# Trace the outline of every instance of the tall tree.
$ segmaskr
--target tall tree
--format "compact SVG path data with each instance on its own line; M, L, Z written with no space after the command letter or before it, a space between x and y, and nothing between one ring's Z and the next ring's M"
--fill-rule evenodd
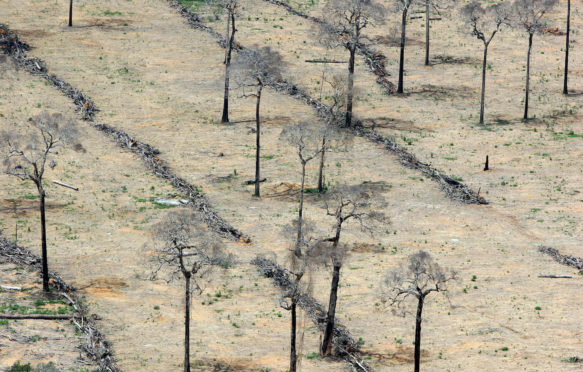
M433 262L431 256L426 252L421 250L409 257L408 264L390 272L382 283L383 289L386 291L384 301L388 301L391 305L395 305L406 311L402 306L410 298L415 298L417 301L415 324L414 372L419 372L420 368L422 314L426 296L433 292L440 292L445 293L447 290L446 284L457 277L455 272L442 269L437 263Z
M266 46L259 49L256 45L254 49L247 49L240 52L236 66L245 82L241 85L255 87L256 92L242 95L247 97L251 96L256 98L255 119L256 117L256 146L255 169L255 189L254 196L260 197L260 137L261 133L260 116L260 105L263 88L268 85L281 79L281 74L283 66L283 59L279 53Z
M566 36L565 57L564 80L563 90L563 94L568 94L568 64L569 56L570 40L569 42L570 36L570 22L571 4L571 0L567 0L567 13L566 32Z
M430 21L432 20L430 16L431 12L430 13L431 8L435 9L439 15L441 10L448 9L453 5L451 0L442 1L434 0L425 0L425 29L426 33L425 54L425 65L428 66L430 65L430 57L429 59L430 51Z
M332 342L337 301L337 295L340 277L340 272L347 249L346 245L340 243L341 233L345 223L350 220L358 221L363 229L372 232L372 222L382 223L386 221L383 215L375 210L383 207L384 202L379 190L375 190L370 185L361 185L340 187L326 194L324 199L327 215L334 218L333 236L320 240L321 244L328 244L329 257L333 269L328 308L326 319L326 325L321 350L321 355L330 355L332 351ZM326 251L321 247L318 251Z
M225 58L224 62L225 66L224 98L224 102L221 122L225 123L229 122L228 112L229 114L229 94L230 72L232 51L234 47L234 41L235 33L237 30L235 24L235 16L238 10L238 0L224 0L222 3L222 7L226 10L227 16L226 34L225 39L226 43Z
M223 253L219 237L209 231L205 223L194 215L192 211L185 209L170 212L157 226L155 236L163 244L157 251L157 266L152 275L152 279L156 279L159 272L167 265L171 270L170 281L177 276L182 276L185 284L184 301L184 372L190 372L190 330L191 296L194 289L203 292L200 285L204 276L212 265L228 266L230 258Z
M69 5L69 12L68 27L72 27L72 23L73 5L73 0L70 0Z
M302 234L303 210L305 185L306 167L307 163L313 159L324 150L327 127L317 125L307 122L299 122L301 123L285 126L280 137L295 147L300 161L301 169L300 195L299 202L297 226L297 233L295 249L295 253L298 257L301 256Z
M328 95L330 101L328 112L328 117L326 123L327 127L322 138L322 150L320 154L320 159L317 185L318 193L322 193L325 191L324 182L325 155L333 146L337 146L341 148L347 148L352 145L353 135L347 131L336 130L344 119L346 98L346 79L340 75L334 75L329 79L323 79L330 87L330 92Z
M348 50L349 54L348 71L348 76L346 96L345 126L351 126L353 105L355 60L356 51L360 42L364 36L362 33L367 26L382 23L386 12L383 6L371 0L329 0L324 8L324 14L328 14L327 22L320 24L323 38L322 36L321 40L331 47L341 45Z
M72 121L66 119L60 114L49 114L45 112L30 121L32 132L27 135L19 135L13 132L2 132L0 136L4 160L4 173L18 178L22 180L30 180L35 184L40 200L39 204L41 228L42 276L43 290L49 293L49 278L47 244L45 206L46 192L43 183L46 165L54 169L55 163L51 156L57 153L56 148L64 146L77 137L77 132Z
M487 8L483 7L479 2L475 1L464 6L461 10L461 14L470 27L473 35L478 39L482 41L484 46L483 55L482 78L480 108L480 116L479 123L484 125L485 92L486 84L487 54L488 48L495 35L499 31L502 26L509 23L511 13L508 3L499 3L492 5Z
M530 67L532 46L535 33L540 33L546 26L545 16L556 4L558 0L515 0L512 5L514 17L514 24L516 27L524 29L528 35L528 48L527 53L526 76L525 100L523 120L528 120L530 81Z
M404 93L404 64L405 54L406 32L406 25L407 21L408 11L411 6L416 0L397 0L396 2L398 7L401 12L401 31L400 48L399 69L399 73L397 93Z

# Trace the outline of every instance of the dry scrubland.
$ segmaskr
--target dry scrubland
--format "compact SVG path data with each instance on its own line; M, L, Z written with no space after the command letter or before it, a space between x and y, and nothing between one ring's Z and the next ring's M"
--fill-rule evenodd
M362 342L367 361L377 370L407 371L412 368L413 319L394 316L379 305L378 288L384 273L421 247L431 253L440 264L460 271L460 281L453 286L450 303L440 296L430 297L424 314L423 368L427 370L488 370L567 371L581 368L562 360L582 353L582 276L536 251L539 243L579 256L583 222L582 165L583 139L568 133L583 134L579 111L583 96L563 97L560 92L563 38L552 36L535 37L532 112L538 119L525 124L520 121L526 37L505 29L493 42L490 53L485 127L477 127L481 43L462 31L457 15L433 25L433 52L447 62L423 68L423 30L418 19L410 22L404 96L384 96L360 58L355 80L360 92L354 114L385 124L378 130L406 145L415 154L478 189L492 203L488 206L460 205L445 198L437 185L417 172L403 168L393 155L359 138L349 152L334 152L328 156L327 180L330 184L383 182L390 223L372 238L350 224L344 237L355 246L343 267L337 317ZM207 32L191 29L163 0L83 1L75 7L74 28L66 28L66 5L49 1L0 1L1 19L35 48L28 55L44 59L50 71L90 96L100 110L95 121L115 126L160 149L174 172L200 187L222 217L252 237L252 245L226 241L228 251L238 256L238 264L227 270L215 271L203 293L193 301L192 359L203 371L218 363L233 370L287 370L289 314L279 307L279 291L248 262L258 254L272 254L285 264L288 245L279 232L297 213L296 197L287 193L299 184L299 166L294 149L278 140L281 129L290 122L317 119L309 106L268 89L262 102L263 128L263 198L251 198L251 187L240 185L254 175L254 166L253 101L233 99L230 125L218 125L222 103L223 51ZM147 281L153 249L151 228L165 214L150 199L176 194L174 189L151 174L135 156L114 146L106 137L79 120L85 152L63 151L47 177L80 186L79 193L49 185L49 266L82 291L124 370L179 371L182 359L182 282ZM322 57L346 59L343 50L326 51L315 40L311 23L264 1L245 2L238 20L237 40L244 46L269 44L280 51L289 65L285 76L319 97L322 66L303 63L304 59ZM27 118L46 110L78 118L70 101L43 81L13 69L8 61L3 62L6 72L0 81L0 128L25 132ZM14 234L14 225L19 224L19 242L37 252L39 231L34 186L4 176L0 178L1 224L6 234ZM320 337L310 320L305 321L302 370L346 370L346 363L313 358ZM583 87L579 39L582 17L574 10L571 88ZM0 337L0 369L26 358L26 345L13 346ZM329 288L329 271L321 270L313 275L313 296L325 304ZM316 199L309 197L306 212L325 231L332 225ZM397 48L382 44L378 46L388 57L388 71L396 73ZM38 334L47 324L25 322L20 334ZM391 24L366 32L370 35L392 38ZM540 273L574 275L568 280L538 279ZM298 7L319 17L323 3ZM74 365L72 353L57 359L66 368ZM221 16L208 24L222 33L224 24ZM492 172L481 172L485 155L490 155ZM552 22L562 28L562 4ZM12 294L0 293L0 303L11 301ZM315 168L310 168L310 187L315 183ZM72 326L62 324L72 338ZM451 63L459 58L469 58L463 63Z

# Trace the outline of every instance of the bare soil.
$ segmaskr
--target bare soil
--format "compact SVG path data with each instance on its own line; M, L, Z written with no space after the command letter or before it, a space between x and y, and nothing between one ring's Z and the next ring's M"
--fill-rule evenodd
M412 44L407 50L406 96L385 96L361 61L357 69L358 102L355 113L362 118L386 123L376 129L408 146L412 152L481 191L491 203L487 206L459 205L445 198L436 184L415 171L403 168L394 156L364 140L357 138L350 152L331 152L326 170L329 185L384 182L390 224L371 237L350 224L344 237L356 247L343 266L339 299L339 319L362 342L368 361L376 370L410 371L412 361L413 317L395 317L379 301L379 284L385 273L421 247L431 253L441 265L460 271L460 281L452 288L449 301L440 295L429 298L424 316L423 365L429 370L528 370L570 371L581 367L563 360L582 353L582 275L538 252L537 244L552 246L565 253L582 256L580 241L583 219L582 168L583 130L577 111L583 102L581 96L563 97L559 90L562 38L555 36L536 37L536 42L533 107L537 120L521 124L522 64L524 38L505 30L493 42L486 111L489 123L481 128L476 122L480 69L466 58L481 54L480 43L461 31L457 20L440 22L432 28L435 54L446 56L430 68L422 67L423 44ZM301 120L317 120L310 108L289 97L268 90L262 103L263 128L262 199L251 198L252 188L241 184L254 175L253 101L233 98L230 125L218 124L222 106L223 50L203 31L190 29L179 15L162 0L85 1L76 6L74 28L66 27L66 3L2 0L1 4L7 24L35 48L29 54L43 59L51 71L92 97L99 110L95 121L113 125L160 149L174 171L203 190L221 216L252 237L252 244L224 242L240 261L232 269L216 271L195 301L192 325L193 361L203 371L216 364L236 370L287 370L289 314L279 307L279 291L248 262L258 254L270 255L285 264L289 244L279 232L298 212L293 192L299 182L299 165L295 151L278 139L284 125ZM178 192L148 172L139 159L113 145L105 136L79 121L85 153L63 150L48 177L81 187L78 193L49 184L49 265L84 292L124 370L177 371L182 363L182 282L147 281L153 253L152 226L165 214L149 198L172 196ZM245 2L239 20L238 41L245 46L269 44L283 53L289 77L319 98L322 66L302 62L313 58L347 58L342 50L326 50L316 42L311 23L264 1ZM0 61L6 70L0 81L0 129L25 131L27 118L44 110L63 112L67 117L78 117L71 102L39 79L9 68L9 61ZM5 234L14 234L17 223L20 242L38 251L39 227L32 184L0 176L1 221ZM304 323L302 370L347 370L346 363L313 358L320 336L311 323ZM333 226L316 198L309 198L305 212L325 231ZM313 295L325 305L329 288L328 269L313 274ZM24 355L11 348L2 351L1 369ZM575 62L570 86L581 86L583 75ZM424 29L412 20L409 37L421 40ZM556 280L536 278L547 273L573 275L572 279ZM381 44L380 48L393 64L398 49ZM322 2L302 9L320 17ZM484 155L490 155L492 171L482 172ZM315 163L309 167L309 187L315 184ZM209 25L223 33L222 15ZM582 57L577 43L572 54L574 62ZM371 36L390 34L381 28L369 31ZM573 28L581 26L581 18L574 16Z

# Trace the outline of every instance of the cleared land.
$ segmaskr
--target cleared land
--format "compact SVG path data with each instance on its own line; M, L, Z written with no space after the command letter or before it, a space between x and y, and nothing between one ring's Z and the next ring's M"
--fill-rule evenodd
M379 370L409 370L412 356L413 319L396 317L378 304L378 285L385 272L420 247L430 251L441 265L459 270L461 279L452 292L451 304L439 296L428 299L423 342L425 368L432 370L481 370L486 363L494 370L575 370L579 366L562 361L581 352L582 338L579 320L582 316L581 275L539 253L535 244L546 244L580 257L583 205L580 199L583 141L579 136L583 132L577 112L524 124L512 119L520 116L522 47L508 54L507 47L515 35L503 33L493 43L487 116L505 119L482 128L474 124L479 70L473 65L444 63L422 68L422 44L410 43L406 87L411 95L396 98L383 95L361 62L356 75L361 94L355 114L387 124L380 131L409 144L411 151L477 188L493 203L488 206L461 206L445 198L436 184L401 166L390 153L358 138L350 152L333 152L328 158L327 179L330 184L383 182L391 224L371 238L350 225L345 238L356 246L343 268L339 304L339 318L357 338L362 338L370 364ZM76 8L75 28L65 28L66 5L47 1L4 1L5 18L11 28L35 48L28 54L44 59L49 70L90 96L100 110L95 121L113 125L160 149L175 172L201 188L223 217L254 239L251 245L225 242L241 262L230 270L215 272L203 294L194 301L193 327L194 357L204 368L220 362L236 370L287 369L289 316L278 304L279 291L247 262L257 254L272 254L284 264L288 246L279 231L296 216L296 197L288 192L297 188L299 167L294 150L277 139L282 128L290 122L316 119L310 108L293 99L268 90L262 105L264 121L263 199L252 199L250 187L240 185L253 176L254 135L250 130L254 103L239 98L233 102L232 125L218 125L222 99L223 51L208 33L190 29L164 1L134 0L129 2L85 1ZM149 200L177 192L147 171L136 158L81 121L85 152L64 151L49 177L82 187L78 193L51 185L48 217L51 267L84 291L124 370L176 370L181 363L181 283L148 282L153 247L150 230L165 213ZM312 24L263 1L245 4L239 22L238 40L244 45L272 43L289 63L289 77L318 97L321 67L301 62L315 57L343 58L342 51L326 51L313 40ZM75 118L72 104L51 87L25 73L9 70L0 81L1 129L26 130L22 123L43 110L58 111ZM19 241L35 250L39 233L33 187L1 176L2 227L8 235L19 223ZM558 37L537 38L536 68L554 83L536 87L549 98L532 105L537 117L551 116L564 99L576 111L582 97L561 98L558 87ZM442 22L434 27L434 35L452 35L435 39L433 51L447 50L453 57L475 55L480 43L457 31L459 24ZM304 370L344 370L345 363L305 357L301 363ZM326 230L332 225L315 198L309 198L306 214ZM314 274L314 296L325 304L330 279L326 269ZM302 350L306 357L317 350L319 335L308 321ZM2 350L2 369L21 357L10 347ZM563 280L538 279L539 273L568 274L575 278ZM490 154L493 172L481 172L484 155ZM571 86L581 86L581 72L574 65ZM422 28L410 27L411 37L421 39ZM397 48L383 47L391 63ZM222 20L209 23L222 33ZM308 10L318 16L320 4ZM582 51L574 48L574 61ZM370 33L390 34L380 29Z

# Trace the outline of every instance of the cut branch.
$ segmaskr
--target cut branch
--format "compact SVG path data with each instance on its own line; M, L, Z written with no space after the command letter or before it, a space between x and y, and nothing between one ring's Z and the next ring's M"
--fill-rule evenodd
M78 191L79 189L78 187L66 184L56 180L53 180L52 182L58 185Z

